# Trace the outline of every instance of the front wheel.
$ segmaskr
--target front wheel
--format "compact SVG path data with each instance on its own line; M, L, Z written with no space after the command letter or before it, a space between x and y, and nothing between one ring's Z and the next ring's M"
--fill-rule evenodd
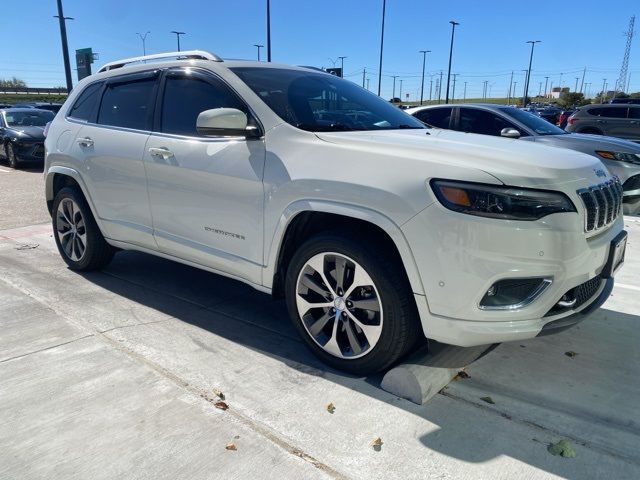
M325 234L314 237L301 246L292 259L286 276L285 293L290 317L305 342L320 359L335 368L362 375L379 371L388 367L408 352L423 337L420 331L417 313L410 286L399 260L374 246L365 245L349 235Z
M10 168L16 169L18 166L18 160L15 154L14 148L12 144L8 143L6 146L7 156L8 163Z

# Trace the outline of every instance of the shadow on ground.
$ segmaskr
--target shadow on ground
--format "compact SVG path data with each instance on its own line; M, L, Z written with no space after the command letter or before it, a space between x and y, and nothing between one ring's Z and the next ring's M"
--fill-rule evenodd
M283 301L276 301L240 282L146 254L126 251L118 253L109 267L103 272L83 274L86 279L112 292L276 359L294 369L329 380L410 412L440 427L437 431L419 439L425 447L467 462L480 463L505 455L515 458L541 469L566 477L571 476L564 460L546 453L546 443L539 438L526 438L505 448L505 442L492 442L492 437L499 434L501 422L510 422L512 416L493 405L471 406L475 402L454 397L443 403L443 396L426 406L418 406L390 395L378 388L381 379L380 375L362 379L332 370L315 358L301 341L290 321ZM536 385L520 383L511 394L539 404L549 403L549 408L572 412L581 407L565 397L556 405L548 398L536 396ZM640 320L638 316L603 310L584 323L605 321L615 324ZM536 363L539 359L528 347L516 352L516 361L527 368L537 368ZM590 335L589 329L577 329L554 336L529 341L540 349L551 339L562 342L562 335L573 336ZM482 360L501 355L514 344L500 346ZM507 375L512 365L508 362L497 362L499 368ZM478 420L478 407L484 410L491 420ZM548 432L540 430L541 439L554 436ZM526 427L532 426L528 422L514 419ZM637 424L626 427L637 433ZM538 381L546 382L551 380L543 375ZM598 338L586 342L598 345ZM617 352L621 355L631 355L635 352ZM640 460L625 458L640 465ZM615 381L616 370L609 373ZM590 372L580 372L586 378ZM459 402L453 408L451 402ZM462 404L468 408L458 408Z

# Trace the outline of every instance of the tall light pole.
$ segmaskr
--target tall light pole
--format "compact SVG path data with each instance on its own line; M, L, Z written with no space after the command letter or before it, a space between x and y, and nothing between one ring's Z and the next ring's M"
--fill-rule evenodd
M146 55L146 40L147 36L150 32L151 31L147 31L144 35L139 33L136 33L140 38L142 42L143 48L143 55L147 56Z
M337 58L341 60L341 78L344 78L344 59L348 57L345 56L340 56Z
M455 27L460 24L453 20L449 22L452 26L449 60L448 68L447 85L446 91L445 104L448 104L449 96L449 91L451 71L452 55L454 39Z
M378 83L378 96L382 95L381 94L381 86L382 72L383 56L384 34L385 15L386 9L386 0L383 0L382 19L381 35L380 52L379 62Z
M574 92L578 93L577 92L578 84L579 77L575 77L575 83Z
M266 5L267 9L266 13L267 27L267 62L271 62L271 27L270 4L270 0L267 0L267 4Z
M177 31L171 31L170 33L176 34L177 39L177 43L178 51L179 53L181 51L180 44L180 36L186 34L185 32Z
M363 70L362 83L362 87L365 88L366 69L366 66Z
M65 76L67 88L68 94L73 89L68 49L68 45L66 29L66 20L73 20L73 17L64 17L63 11L62 0L57 0L57 7L58 15L53 18L58 18L60 31L63 55L63 59L65 71Z
M265 47L263 46L265 45L257 44L252 45L256 47L257 47L257 60L259 63L260 59L260 49Z
M456 78L458 74L453 74L453 79L452 96L452 103L455 103L455 92Z
M370 84L370 78L367 78L366 81L367 87L366 85L367 90L370 90L369 86Z
M403 83L403 79L400 79L400 86L399 97L402 103L402 91Z
M549 77L547 76L545 76L545 87L544 94L546 99L548 96L548 91L547 89Z
M529 41L525 42L531 44L531 48L529 65L526 77L523 101L523 107L526 107L527 103L527 99L530 79L532 63L533 56L535 44L542 42L538 40L533 41Z
M425 70L426 62L426 54L432 52L429 50L422 50L419 52L423 54L422 71L421 91L420 98L420 105L423 105L424 87Z
M467 80L466 82L465 80L464 85L463 102L466 102L466 96L467 84Z
M513 88L514 94L514 99L518 97L515 96L516 89L517 87L517 83L519 82L515 81L514 84Z
M605 98L609 95L605 94L605 90L607 83L606 84L607 80L606 78L604 79L603 80L603 84L601 98L601 103L604 103L604 98Z
M512 71L511 73L509 89L508 94L508 99L507 104L509 104L511 103L511 99L513 83L513 76L514 72Z
M394 102L395 97L396 79L399 76L395 75L397 76L392 76L393 80L393 89L392 98L392 102Z
M441 69L440 74L440 76L438 86L438 104L442 103L441 102L442 84L443 76L443 72Z
M430 101L432 101L432 94L433 80L433 76L431 76L430 79L429 100Z

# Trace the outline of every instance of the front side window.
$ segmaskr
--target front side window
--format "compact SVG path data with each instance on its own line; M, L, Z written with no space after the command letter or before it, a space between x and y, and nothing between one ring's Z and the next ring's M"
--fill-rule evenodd
M426 124L430 126L446 129L450 128L450 123L452 111L452 107L444 107L440 108L425 109L417 112L413 115Z
M250 67L230 68L242 80L282 119L295 127L309 131L341 131L402 129L406 128L421 129L426 128L421 122L375 95L351 82L329 74L304 70Z
M151 126L153 106L155 99L155 90L156 78L138 80L121 83L108 84L101 102L98 118L99 124L143 130L150 130Z
M88 121L91 119L95 118L95 114L99 101L99 96L103 83L101 82L97 82L86 87L84 90L79 96L69 112L69 117L80 120Z
M18 111L8 112L5 114L8 127L15 127L38 126L44 127L48 122L52 121L55 115L53 112L33 109L28 111Z
M481 134L486 135L501 136L501 131L505 128L516 128L513 124L507 121L500 116L486 110L466 108L460 108L459 130L464 132Z
M226 85L221 81L212 77L205 80L197 77L190 77L187 73L177 72L170 72L166 78L162 107L161 122L161 132L192 136L197 136L196 125L197 118L200 113L206 110L218 108L236 108L248 114L248 109Z
M517 108L511 107L500 107L500 110L505 116L510 117L523 124L538 135L556 135L569 134L555 125L541 117ZM518 129L523 136L527 134L521 130L523 129Z

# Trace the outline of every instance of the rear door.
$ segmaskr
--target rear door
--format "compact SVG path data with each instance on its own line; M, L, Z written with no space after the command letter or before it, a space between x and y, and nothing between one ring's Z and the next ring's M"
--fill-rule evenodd
M177 68L166 72L161 85L161 94L153 132L148 141L144 154L149 184L149 194L156 241L163 252L257 283L261 283L261 270L263 262L263 206L264 202L263 179L265 156L264 139L247 139L243 137L207 137L199 135L195 128L198 114L206 110L218 108L237 108L253 118L249 108L227 84L212 73L191 69Z
M527 133L513 123L502 117L502 116L488 110L474 108L460 107L457 130L467 133L473 133L485 135L500 136L503 128L512 128L518 130L523 136Z
M593 108L588 110L589 115L594 115L598 117L595 121L596 125L604 134L623 138L627 138L630 128L630 119L628 119L628 106L624 105L617 106Z
M143 158L143 153L151 128L159 78L158 70L109 78L96 94L101 98L96 111L77 133L73 148L83 167L83 175L105 234L109 238L150 248L156 247L153 237ZM71 121L74 117L81 115L73 109L82 108L83 92L69 114ZM96 99L86 98L87 107Z

